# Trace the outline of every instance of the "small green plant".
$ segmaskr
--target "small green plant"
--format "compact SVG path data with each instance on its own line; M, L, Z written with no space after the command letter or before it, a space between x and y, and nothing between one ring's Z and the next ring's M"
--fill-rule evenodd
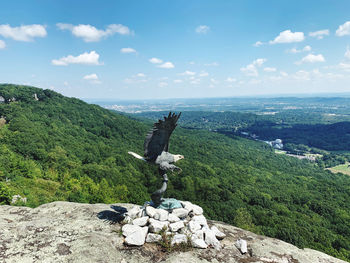
M159 233L162 237L161 241L158 242L159 245L167 252L181 251L182 252L188 251L192 249L191 237L187 235L187 242L185 243L176 244L172 245L171 242L174 236L174 233L168 234L167 233L167 228L164 226L160 232L159 230Z
M9 205L11 201L11 196L10 191L8 187L5 183L0 182L0 205L6 204Z
M158 233L162 238L158 243L165 251L170 252L172 251L171 241L174 235L173 234L169 235L167 235L167 228L165 225Z

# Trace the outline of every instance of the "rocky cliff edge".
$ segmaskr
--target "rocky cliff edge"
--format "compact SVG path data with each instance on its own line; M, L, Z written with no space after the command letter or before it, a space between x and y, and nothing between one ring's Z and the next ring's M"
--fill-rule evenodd
M258 235L224 223L215 221L208 221L210 226L215 226L227 235L221 242L222 250L210 249L190 249L184 252L178 251L168 252L156 244L146 244L141 247L130 247L124 245L124 238L121 232L122 225L118 222L122 219L121 212L131 208L135 205L129 204L85 204L65 202L54 202L34 208L7 206L0 206L0 262L8 263L35 262L82 262L86 263L93 262L118 262L122 263L151 262L164 262L171 263L188 262L195 263L199 262L268 263L336 263L346 262L308 248L300 249L283 241ZM234 244L240 239L245 239L248 244L248 253L242 254Z

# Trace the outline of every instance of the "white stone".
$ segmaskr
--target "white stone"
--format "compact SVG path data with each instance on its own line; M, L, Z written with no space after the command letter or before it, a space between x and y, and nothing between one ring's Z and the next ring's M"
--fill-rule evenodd
M215 233L216 238L220 240L226 237L226 235L222 232L215 226L212 226L211 230Z
M169 222L167 221L162 221L156 220L152 218L150 218L149 221L150 224L149 227L150 232L157 233L161 231L164 227L167 228L168 228Z
M192 238L195 239L204 239L204 231L202 230L197 230L194 234L193 232Z
M187 201L181 201L182 206L190 212L193 210L193 204L191 202Z
M203 214L203 210L200 206L193 204L193 206L192 210L195 215L202 215Z
M177 231L181 234L185 234L187 236L192 236L192 232L190 232L190 230L186 227L183 228L179 230L181 231Z
M202 215L197 215L192 217L192 221L197 223L203 226L207 226L207 222L206 218Z
M221 249L221 245L219 241L217 239L214 232L209 229L205 229L207 230L204 230L205 239L205 243L209 246L213 246L216 250L220 250Z
M170 230L173 232L177 232L177 231L185 226L183 222L181 221L177 222L176 222L169 225Z
M122 232L124 236L128 236L133 233L135 232L139 232L143 230L142 229L140 226L129 224L125 224L122 228Z
M128 209L127 215L133 219L137 217L138 217L139 214L141 209L140 210L140 206L133 206L129 211Z
M158 242L162 240L162 236L161 235L152 233L148 233L146 240L147 243L153 243Z
M192 220L192 221L189 222L188 225L187 224L189 230L193 233L194 233L199 230L201 229L201 225L197 222Z
M157 211L157 209L151 206L147 206L146 209L146 213L149 217L153 218Z
M208 246L203 239L192 239L192 241L191 242L193 247L196 248L206 249Z
M208 225L204 225L202 228L203 231L208 230L206 229L210 230L209 226Z
M160 221L164 221L168 220L168 213L169 215L168 211L167 211L163 209L157 209L156 213L154 214L153 218Z
M142 231L144 232L145 236L145 238L149 230L148 226L144 226L143 228L142 226Z
M187 209L183 208L176 208L178 209L174 209L172 212L172 214L173 214L180 218L186 218L188 216L189 212Z
M193 212L193 214L198 215L202 215L203 213L203 209L199 206L188 201L181 201L181 203L185 209L186 209L190 212Z
M247 253L248 249L247 251L247 242L244 240L242 239L240 239L236 241L235 245L241 252L243 254Z
M171 213L170 212L168 216L168 220L171 224L172 223L180 221L180 218L177 216Z
M148 216L144 216L146 217L137 218L132 221L133 226L134 225L137 225L141 227L145 226L148 222L149 218Z
M129 235L125 238L125 244L129 245L138 246L142 246L145 242L146 237L148 229L149 228L146 227L142 228L140 229L142 230L134 232Z
M183 234L175 234L171 242L171 244L172 246L176 244L185 243L187 243L187 236Z
M129 216L127 215L126 215L123 220L122 222L125 224L132 224L133 219Z

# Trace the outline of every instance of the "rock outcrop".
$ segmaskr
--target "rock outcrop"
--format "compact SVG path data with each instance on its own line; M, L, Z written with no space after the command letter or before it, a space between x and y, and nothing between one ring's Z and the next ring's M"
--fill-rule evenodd
M163 231L163 236L161 240L172 245L177 245L181 244L187 246L197 248L204 248L213 247L218 250L221 250L221 245L218 239L223 239L226 235L215 226L209 227L207 223L207 219L204 217L202 208L187 201L177 201L181 207L167 210L154 208L148 204L142 207L136 205L124 214L125 217L122 223L125 224L122 228L123 235L125 236L125 243L129 245L141 246L145 243L151 243L154 238L154 234L159 235ZM138 239L134 238L129 238L137 235ZM140 232L137 234L134 232Z
M123 219L123 215L128 210L132 212L133 204L83 204L64 202L52 202L38 207L34 209L26 207L0 206L0 262L8 263L29 262L119 262L123 263L150 262L165 262L169 263L188 262L194 263L215 262L223 262L242 263L246 262L267 263L337 263L346 262L311 249L300 249L288 243L275 239L257 235L224 223L213 221L207 221L210 229L220 229L226 236L221 242L221 250L211 249L199 249L193 248L185 252L167 252L156 243L147 243L140 247L136 246L126 246L123 231L134 231L130 229L123 229L120 223ZM144 238L142 231L136 231L132 238L136 240ZM242 243L237 240L245 240L247 244L247 253L241 253ZM139 230L145 228L143 219L136 222L135 227ZM145 238L156 241L160 238L155 233ZM196 211L200 214L200 209L196 207ZM193 224L194 230L197 225ZM237 248L239 242L241 247Z

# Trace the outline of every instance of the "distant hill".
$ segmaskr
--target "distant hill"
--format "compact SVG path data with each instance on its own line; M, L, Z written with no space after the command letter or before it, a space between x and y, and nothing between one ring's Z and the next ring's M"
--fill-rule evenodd
M9 203L13 195L18 194L28 199L26 205L33 207L49 202L59 200L94 203L128 202L141 204L150 198L150 194L159 187L159 180L156 168L133 158L126 153L130 150L142 154L144 137L151 124L138 121L77 99L65 97L51 90L44 90L32 87L4 84L0 86L0 96L4 98L4 102L0 103L0 116L2 120L0 131L0 203ZM230 138L224 135L201 130L187 130L180 127L175 130L170 147L171 152L184 154L185 159L178 162L183 171L180 175L169 175L170 182L168 187L167 196L191 201L201 205L209 218L226 222L262 234L278 238L301 247L311 247L350 262L350 177L325 171L310 163L285 156L275 155L267 145L237 137ZM23 204L23 200L16 203Z

